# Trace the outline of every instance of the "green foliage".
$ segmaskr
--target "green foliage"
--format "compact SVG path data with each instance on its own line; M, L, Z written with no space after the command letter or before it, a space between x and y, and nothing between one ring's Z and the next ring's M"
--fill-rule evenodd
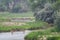
M37 40L41 37L42 39L42 35L43 36L47 37L47 40L58 40L56 39L60 40L60 34L56 34L55 33L50 30L52 29L47 29L49 30L39 31L33 32L29 34L26 36L25 35L25 40L34 40L32 39ZM52 37L49 36L52 35ZM53 32L54 34L52 34Z
M57 31L60 32L60 18L57 18L56 23L57 27Z
M59 10L60 9L60 5L58 4L60 4L60 0L58 0L53 4L53 8L56 10Z
M19 10L22 10L23 11L23 10L22 10L23 8L22 6L28 5L28 3L27 0L22 0L22 1L25 1L22 3L21 0L19 0L17 1L17 0L0 0L0 7L2 7L4 11L14 12L17 11L18 12ZM1 8L0 8L0 11L1 11ZM23 9L26 10L26 8ZM19 8L22 8L22 9ZM22 4L22 5L21 5Z
M59 0L29 0L30 2L30 4L33 11L34 9L34 11L38 9L39 7L39 9L43 9L45 4L47 3L51 3L52 4L57 3L55 2Z
M39 34L42 38L42 35L47 35L48 33L44 31L36 31L38 32L33 32L29 34L25 37L25 40L34 40L32 39L37 40L38 40L38 38ZM49 32L49 34L50 34L50 33Z
M9 2L12 2L14 0L0 0L0 11L7 11L9 9L8 6Z
M32 1L30 0L31 9L34 11L37 10L38 7L40 9L43 8L45 3L46 3L46 0L34 0Z
M25 37L25 40L37 40L38 33L37 32L33 32L31 33Z
M60 37L48 37L47 40L60 40Z
M44 8L44 4L50 2L48 3L53 3L54 4L54 8L59 9L59 7L60 1L59 3L60 0L27 0L29 1L26 0L26 2L28 2L31 9L34 11L38 9L40 9ZM8 9L8 4L12 2L12 1L16 1L14 0L0 0L0 6L5 7L4 10L8 10L9 8ZM18 3L16 4L15 5L14 7L15 9L17 4L17 6L18 9L20 5L21 7L20 3ZM58 5L57 6L57 4L58 4Z

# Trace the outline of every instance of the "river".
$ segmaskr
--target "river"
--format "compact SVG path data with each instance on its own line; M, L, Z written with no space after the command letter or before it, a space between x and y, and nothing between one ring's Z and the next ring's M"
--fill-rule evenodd
M11 34L11 32L8 32L0 33L0 40L24 40L24 37L32 31L26 30L25 29L25 33L22 31L13 32L15 33Z

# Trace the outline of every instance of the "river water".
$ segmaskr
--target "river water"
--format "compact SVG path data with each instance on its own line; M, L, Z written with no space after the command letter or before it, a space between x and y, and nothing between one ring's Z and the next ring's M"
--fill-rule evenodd
M11 32L1 33L0 34L0 40L24 40L24 37L32 31L27 30L24 32L22 31L14 32L12 35Z

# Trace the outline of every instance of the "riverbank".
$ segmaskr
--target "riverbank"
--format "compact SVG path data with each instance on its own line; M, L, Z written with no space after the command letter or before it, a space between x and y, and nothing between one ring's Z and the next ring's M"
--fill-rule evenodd
M0 24L0 32L8 32L14 30L14 31L27 30L34 30L41 29L45 29L46 28L48 24L44 22L40 22L42 21L38 22L30 22L26 23L14 22L11 23L11 22L6 23L6 22L3 23L2 21ZM8 26L8 24L9 24L9 25ZM21 24L21 25L20 26L20 24Z
M45 40L60 40L60 32L56 32L58 31L54 28L56 27L52 27L44 30L35 30L27 35L25 36L25 40L42 40L40 39Z

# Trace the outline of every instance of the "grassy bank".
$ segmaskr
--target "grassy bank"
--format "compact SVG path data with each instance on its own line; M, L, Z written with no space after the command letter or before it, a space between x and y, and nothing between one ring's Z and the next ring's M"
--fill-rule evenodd
M0 32L5 32L13 30L11 29L16 30L24 30L22 29L33 30L40 29L47 25L47 23L43 22L34 22L24 23L27 25L23 25L19 26L15 24L16 25L2 25L2 21L0 24Z
M49 30L39 31L33 32L29 34L26 36L25 35L25 40L41 40L39 39L44 37L43 36L46 38L48 39L46 40L60 40L60 33L53 32L53 30L51 29L47 29Z
M12 18L16 17L14 18L19 17L33 17L33 12L29 12L23 13L14 13L4 12L0 12L0 17L10 17Z
M14 13L4 12L0 12L0 32L5 32L13 30L12 29L16 30L20 30L24 29L33 30L44 28L46 27L47 23L43 22L39 21L41 22L25 22L26 25L22 25L20 26L13 24L15 25L11 25L7 23L7 25L3 23L2 25L2 22L11 22L10 18L16 18L29 17L33 17L33 12L20 13ZM15 22L18 24L20 22ZM31 19L34 20L34 18ZM13 21L12 23L14 23Z
M13 18L18 18L27 17L31 17L29 18L33 17L33 14L35 13L31 12L21 13L14 13L4 12L0 12L0 22L3 21L10 21L12 17Z

